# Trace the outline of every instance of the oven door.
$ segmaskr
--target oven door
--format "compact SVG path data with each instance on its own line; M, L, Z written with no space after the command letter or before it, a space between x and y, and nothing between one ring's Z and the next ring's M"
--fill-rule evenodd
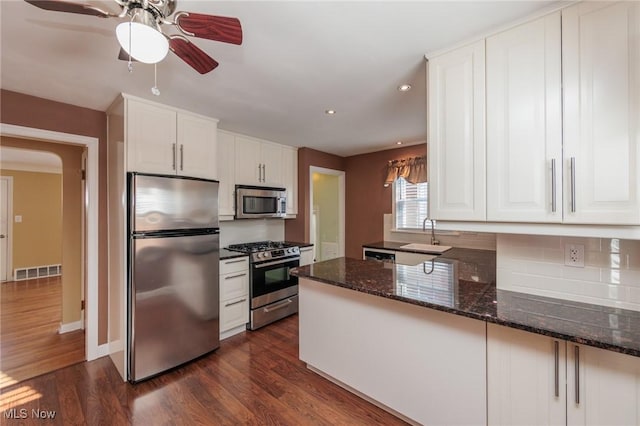
M251 267L251 308L254 309L290 296L297 294L298 277L290 275L290 270L299 266L300 261L298 256L292 258L273 260L257 263L253 263Z

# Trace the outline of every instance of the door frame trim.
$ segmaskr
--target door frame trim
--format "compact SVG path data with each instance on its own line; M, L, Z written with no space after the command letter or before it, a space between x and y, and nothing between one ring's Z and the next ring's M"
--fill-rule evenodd
M2 123L0 123L0 136L36 140L44 142L63 143L83 146L87 148L87 157L88 163L86 179L88 197L84 200L87 220L87 244L85 256L87 265L86 286L86 299L87 303L86 310L85 349L87 362L93 360L101 356L104 351L98 344L98 261L99 249L98 245L99 173L99 138Z
M8 270L7 268L9 265L13 266L13 250L12 248L13 232L13 176L0 176L0 179L7 181L7 236L6 264L4 266L6 273L6 280L9 281L14 279L14 269L12 268Z
M338 257L344 257L345 253L345 181L346 171L338 170L315 166L309 166L309 215L313 215L313 173L318 173L336 176L339 178L339 186L338 203L339 213L338 236ZM320 242L316 242L313 250L318 250ZM314 258L318 258L319 254L318 251L316 251ZM309 228L311 227L311 216L309 219ZM308 229L309 235L311 235L312 229Z

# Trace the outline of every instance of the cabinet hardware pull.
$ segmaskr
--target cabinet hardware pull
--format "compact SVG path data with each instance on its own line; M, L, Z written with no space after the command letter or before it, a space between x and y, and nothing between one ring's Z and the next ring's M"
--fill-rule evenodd
M261 169L262 165L260 164L258 164L258 171L259 175L258 178L259 182L262 182L262 176Z
M176 145L174 142L172 145L173 160L172 167L173 170L176 170Z
M240 277L248 275L245 273L240 273L242 274L238 274L230 276L226 276L225 279L226 280L227 280Z
M575 189L576 177L576 172L575 157L571 157L570 161L571 191L571 212L576 212L576 193Z
M552 212L555 213L556 211L556 162L555 158L551 160L551 184Z
M224 261L225 264L229 264L245 262L248 259L244 259L245 258L241 259L228 261Z
M266 166L263 162L262 167L262 181L263 183L266 182Z
M554 341L554 357L555 375L554 380L555 378L554 387L555 393L555 397L559 397L559 343L558 341Z
M284 308L290 304L292 303L292 299L288 299L284 301L275 305L268 307L266 307L263 309L265 313L269 313L269 312Z
M225 304L225 307L229 307L246 301L248 299L244 298L237 301Z
M183 148L183 144L180 144L180 169L182 172L183 168L184 152Z
M578 406L580 403L580 380L579 376L580 370L580 352L579 346L575 346L575 402Z

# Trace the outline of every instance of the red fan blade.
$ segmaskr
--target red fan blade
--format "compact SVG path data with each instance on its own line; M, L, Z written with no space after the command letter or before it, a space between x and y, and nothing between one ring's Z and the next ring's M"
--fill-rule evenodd
M205 74L216 68L219 64L212 58L194 44L185 38L180 36L171 36L169 43L170 50L183 60L185 62L201 74Z
M239 45L242 44L242 30L240 22L237 18L224 17L193 13L179 12L176 15L176 25L188 35L192 34L196 37L202 38Z
M24 0L28 3L32 5L45 10L81 14L96 16L104 18L119 16L102 10L92 5L72 2L63 0Z

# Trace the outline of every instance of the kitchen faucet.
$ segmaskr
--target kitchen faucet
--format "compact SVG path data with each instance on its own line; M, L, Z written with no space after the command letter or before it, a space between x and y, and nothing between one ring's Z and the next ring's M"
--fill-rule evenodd
M425 218L423 222L423 232L426 232L426 222L428 219L431 223L431 245L438 245L441 243L435 237L435 223L433 219Z

